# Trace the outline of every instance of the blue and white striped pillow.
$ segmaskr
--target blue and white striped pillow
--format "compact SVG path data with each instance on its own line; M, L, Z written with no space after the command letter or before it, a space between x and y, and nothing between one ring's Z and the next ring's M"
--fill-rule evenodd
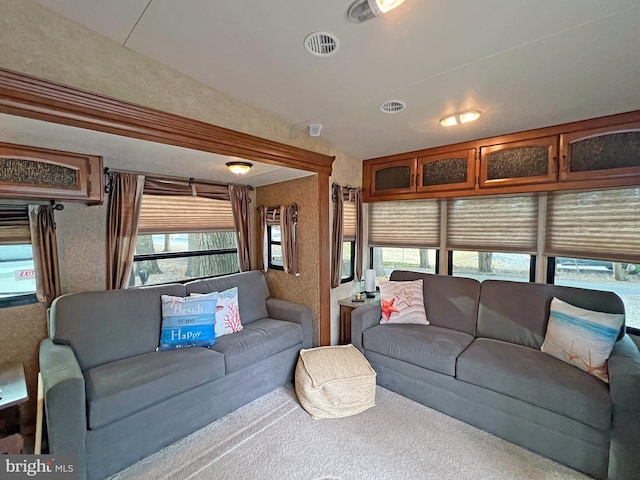
M158 351L197 346L209 347L216 343L215 328L215 319L217 307L218 292L213 292L208 294L195 297L183 297L162 295L162 327Z

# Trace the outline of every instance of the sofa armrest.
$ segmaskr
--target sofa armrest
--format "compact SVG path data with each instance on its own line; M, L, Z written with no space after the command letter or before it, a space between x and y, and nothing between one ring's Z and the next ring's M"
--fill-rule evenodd
M266 303L267 311L270 318L288 321L298 323L302 326L303 334L303 348L311 348L313 340L313 316L310 308L304 305L276 298L267 298Z
M39 360L43 389L49 449L51 454L71 454L78 455L79 478L84 478L85 472L85 440L87 427L85 387L84 378L77 360L73 351L70 346L54 344L48 337L41 342Z
M613 352L608 361L608 367L610 386L610 393L613 403L613 413L611 433L609 472L608 479L623 479L636 478L640 469L640 455L638 455L638 447L640 443L640 352L630 336L626 335L615 344Z
M360 352L364 354L364 351L362 343L362 335L364 331L380 323L381 313L381 305L380 300L376 302L364 305L355 309L351 313L351 342Z

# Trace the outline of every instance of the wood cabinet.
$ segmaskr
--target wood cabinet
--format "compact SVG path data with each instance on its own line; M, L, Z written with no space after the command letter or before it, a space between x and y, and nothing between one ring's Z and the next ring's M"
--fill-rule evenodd
M36 199L80 201L90 204L99 204L103 202L104 183L101 157L18 145L0 143L0 197L7 198Z
M371 165L369 176L370 196L378 196L391 195L415 192L416 176L416 158L407 158L394 161Z
M472 190L475 186L476 182L475 163L475 149L472 148L424 156L417 158L417 192L425 192L461 190Z
M560 164L560 181L581 181L607 178L640 177L640 121L627 124L615 125L577 131L561 135L560 140L561 159Z
M557 181L558 135L540 138L480 147L480 177L479 188L532 184L537 183L547 183Z

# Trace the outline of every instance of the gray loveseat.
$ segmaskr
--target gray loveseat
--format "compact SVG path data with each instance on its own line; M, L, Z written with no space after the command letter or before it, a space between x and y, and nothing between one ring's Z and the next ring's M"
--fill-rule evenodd
M624 480L640 479L640 351L623 329L608 362L610 385L605 384L590 374L539 351L545 335L551 299L555 297L582 308L610 313L624 313L623 303L615 293L551 285L490 280L481 283L472 279L398 271L391 274L391 280L400 281L423 279L425 310L431 325L379 324L381 313L379 302L352 311L352 343L365 354L377 373L377 382L384 387L595 477Z
M123 290L92 292L63 295L55 300L50 309L49 338L42 341L40 349L40 366L44 390L44 399L49 449L52 454L75 454L79 456L80 478L101 479L114 473L266 393L292 381L299 350L312 346L312 315L308 307L272 298L262 272L252 271L187 283ZM238 286L239 309L243 330L219 338L217 344L210 348L197 347L157 352L161 325L161 295L185 296L191 294L225 290Z

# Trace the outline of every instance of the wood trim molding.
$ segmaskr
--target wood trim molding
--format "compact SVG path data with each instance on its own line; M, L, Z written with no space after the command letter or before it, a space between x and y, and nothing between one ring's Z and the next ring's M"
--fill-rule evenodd
M329 217L330 189L329 174L320 173L318 176L318 209L319 233L320 237L318 258L319 260L319 284L320 288L319 301L319 346L327 346L331 344L331 310L330 267L330 250L329 239L331 238L329 225L330 221Z
M232 155L250 160L331 175L333 157L228 129L192 119L142 106L12 71L0 68L0 112L146 140L224 155Z

